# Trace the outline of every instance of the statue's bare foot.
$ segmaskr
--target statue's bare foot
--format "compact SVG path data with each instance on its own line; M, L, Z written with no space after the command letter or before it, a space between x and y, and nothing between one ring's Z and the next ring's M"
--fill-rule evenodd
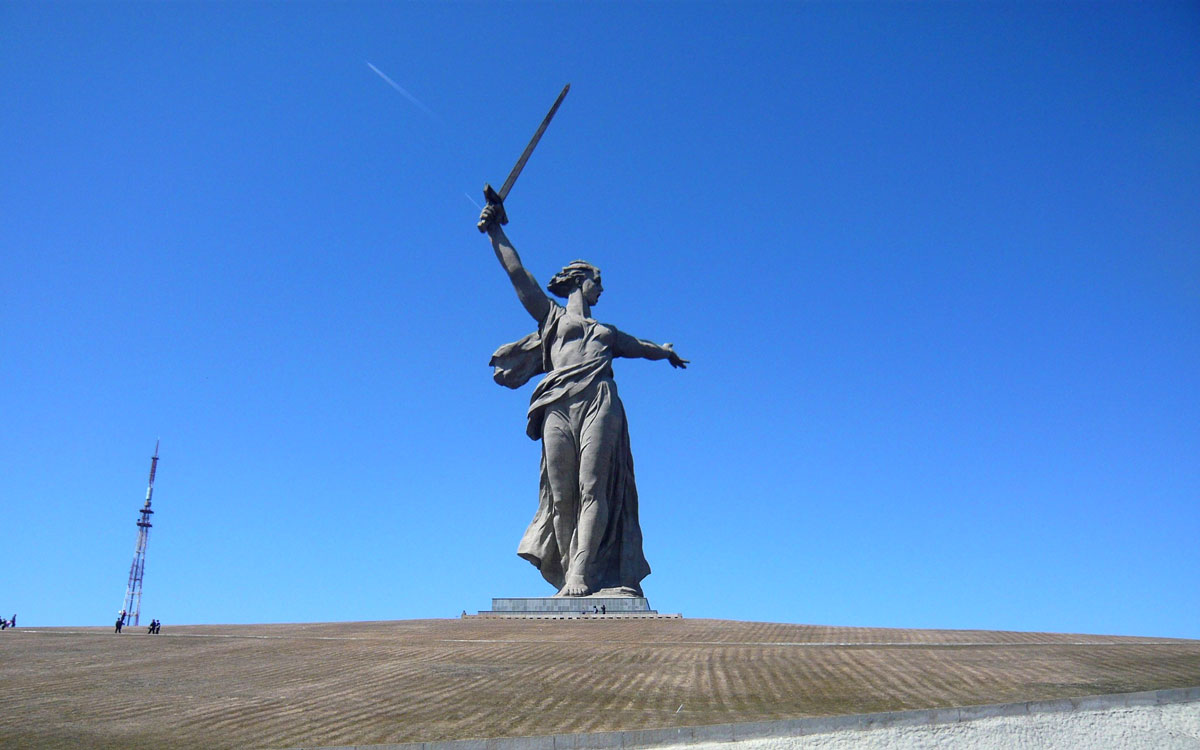
M587 585L580 579L572 577L568 577L565 584L555 596L558 597L579 597L586 596L589 592Z

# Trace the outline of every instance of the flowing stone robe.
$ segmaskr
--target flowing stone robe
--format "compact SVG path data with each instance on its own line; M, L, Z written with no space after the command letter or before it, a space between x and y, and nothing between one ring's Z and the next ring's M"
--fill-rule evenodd
M555 429L554 440L573 440L577 468L582 447L603 440L608 460L595 469L607 475L605 496L595 498L607 508L606 523L591 565L583 575L591 593L642 596L640 582L651 572L643 553L634 470L625 413L612 376L611 361L622 352L621 342L629 337L612 327L590 320L584 322L584 336L601 355L569 367L555 369L551 357L558 326L567 311L552 300L550 310L537 331L496 351L491 359L496 383L517 389L538 373L547 373L532 393L526 432L532 440L542 440L539 506L518 547L518 555L532 563L555 589L563 587L569 564L578 547L578 515L582 502L575 502L575 518L570 521L571 539L564 559L554 527L554 506L548 472L544 430ZM581 495L589 477L576 477Z

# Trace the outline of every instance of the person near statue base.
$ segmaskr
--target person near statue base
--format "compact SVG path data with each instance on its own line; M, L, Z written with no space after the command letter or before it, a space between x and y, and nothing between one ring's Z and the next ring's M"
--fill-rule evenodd
M603 592L607 595L642 596L641 582L651 571L643 553L637 494L625 412L612 373L612 359L619 357L667 360L674 367L685 368L689 361L680 358L669 343L661 345L637 338L591 318L591 310L603 292L600 269L581 260L570 263L549 282L548 291L568 302L565 307L547 297L525 266L498 221L499 206L489 205L481 214L479 226L485 230L521 304L539 326L535 332L496 351L491 359L496 383L518 389L536 374L546 373L531 395L527 426L528 437L542 442L539 507L518 547L518 555L532 563L558 591L556 596L583 596Z

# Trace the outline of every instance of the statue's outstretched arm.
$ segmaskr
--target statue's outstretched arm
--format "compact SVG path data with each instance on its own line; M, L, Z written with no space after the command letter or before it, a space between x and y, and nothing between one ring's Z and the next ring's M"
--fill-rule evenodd
M490 205L481 212L480 222L485 225L496 255L502 266L508 275L520 301L529 314L540 324L545 318L552 304L530 272L524 267L518 254L498 222L492 215L493 210Z
M689 360L682 359L674 350L671 342L660 345L650 341L637 338L618 330L616 339L615 352L617 356L631 358L644 358L650 360L656 360L667 359L673 367L686 369Z

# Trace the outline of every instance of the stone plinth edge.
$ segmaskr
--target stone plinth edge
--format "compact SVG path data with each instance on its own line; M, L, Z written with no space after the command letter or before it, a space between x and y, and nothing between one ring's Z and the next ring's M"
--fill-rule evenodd
M589 612L594 608L598 609L603 606L608 613L626 612L631 613L635 612L654 613L645 597L591 596L587 597L527 597L493 598L491 611L497 613L504 612L525 613L529 612L544 613L574 613Z
M683 616L677 613L669 614L654 612L609 612L605 614L598 614L575 612L508 612L482 611L474 615L464 615L461 619L532 619L575 620L584 619L603 620L626 619L679 619Z
M648 600L644 597L634 596L609 596L602 593L585 597L522 597L492 598L492 610L481 611L475 615L463 615L464 619L628 619L653 618L681 618L680 614L661 614L650 608Z
M689 727L525 737L346 746L304 746L290 750L631 750L639 748L826 734L835 732L907 726L926 726L964 722L988 718L1082 711L1092 711L1200 702L1200 686L1185 688L1015 703L929 709Z

